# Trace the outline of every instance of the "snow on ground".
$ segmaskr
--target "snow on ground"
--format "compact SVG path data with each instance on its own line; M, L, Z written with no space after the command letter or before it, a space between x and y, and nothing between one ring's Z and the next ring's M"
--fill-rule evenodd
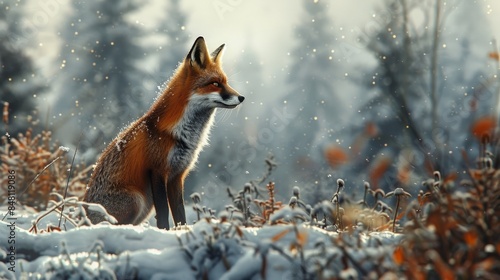
M0 221L0 257L3 261L0 265L0 279L128 279L132 278L145 279L226 279L292 279L292 277L314 279L319 275L323 277L338 277L347 279L369 274L373 269L394 268L392 260L393 245L400 242L402 235L388 232L361 233L355 230L351 233L340 234L323 230L305 223L295 226L291 224L267 226L260 228L246 228L232 223L203 219L193 225L170 231L160 230L148 223L139 226L125 225L118 226L102 224L90 227L71 228L60 232L46 232L34 234L27 231L38 213L30 213L17 216L15 233L11 232L9 220ZM38 229L45 229L49 223L56 224L57 214L51 214L40 222ZM12 259L12 245L15 246L15 260ZM14 233L14 238L6 238ZM15 239L15 244L8 242Z

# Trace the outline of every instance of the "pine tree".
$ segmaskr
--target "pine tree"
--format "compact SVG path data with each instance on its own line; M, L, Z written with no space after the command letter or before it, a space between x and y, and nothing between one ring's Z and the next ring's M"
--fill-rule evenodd
M58 101L60 111L67 111L66 116L72 119L68 124L59 131L60 134L74 134L78 137L77 131L83 130L84 134L80 144L85 148L101 146L103 142L110 141L122 127L138 116L145 106L142 101L142 85L145 73L137 64L145 57L146 52L139 43L144 33L138 26L127 19L127 15L135 11L140 7L141 3L136 0L120 1L116 0L110 1L99 0L90 2L72 1L73 12L62 34L65 44L62 48L61 63L61 73L59 83ZM79 124L75 125L74 120L78 120Z
M471 137L471 127L476 120L487 115L492 116L497 114L499 81L497 76L498 72L498 60L490 59L487 54L497 51L494 44L491 44L492 32L485 14L483 4L469 1L458 3L454 10L447 13L443 29L447 31L442 34L439 46L441 50L439 58L438 88L439 96L437 107L439 119L438 143L445 147L441 149L440 161L437 165L444 171L465 170L462 155L457 147L468 151L471 159L479 156L476 137ZM463 21L465 17L476 18L473 22ZM467 34L467 36L460 36L460 34Z
M284 97L280 106L284 106L286 113L294 116L294 120L288 123L282 133L278 135L281 144L276 154L277 161L283 163L278 169L279 177L290 180L289 171L293 170L297 171L295 178L307 183L316 181L319 175L318 166L318 159L321 158L320 138L323 130L326 126L333 126L340 115L340 105L335 95L333 84L336 74L334 62L335 53L335 38L332 23L323 2L313 1L303 1L305 13L295 31L297 42L295 47L289 54L294 60L290 68L288 93Z
M473 34L462 31L471 24L463 21L464 16L480 12L480 5L467 2L448 10L442 10L444 6L441 1L430 2L389 0L385 5L388 12L380 17L390 20L372 35L368 48L378 61L378 65L371 75L370 86L375 94L360 109L364 118L378 127L378 135L369 140L354 170L358 173L365 169L368 161L377 164L375 160L378 155L385 154L394 160L384 176L387 180L385 186L405 185L410 182L398 178L402 166L412 167L409 172L415 177L427 176L428 169L440 170L444 174L463 169L460 149L468 146L471 139L467 134L474 112L469 111L464 101L464 93L473 96L474 88L480 85L482 77L488 76L477 62L482 60L486 67L487 42L484 38L486 33L485 21L475 20L474 36L483 35L481 40L467 38L457 34ZM426 17L435 19L424 27L413 23L415 19L410 17L413 10L424 11ZM471 54L468 47L476 42L482 45L483 54ZM458 15L459 10L465 14ZM444 21L453 19L457 20L448 22ZM461 37L460 43L455 39ZM469 74L463 75L466 70Z
M28 38L23 37L21 33L21 25L23 2L15 0L5 0L0 2L0 88L1 96L0 101L9 103L10 122L9 133L15 135L19 132L25 130L30 124L25 121L28 115L34 115L36 109L34 96L39 97L46 89L41 80L35 72L34 66L32 60L21 47Z
M187 17L185 13L182 9L180 0L170 0L164 17L157 31L158 35L163 35L166 42L162 46L158 51L160 64L159 65L159 72L161 80L162 81L172 73L173 71L184 58L187 52L186 49L189 48L189 37L187 31Z
M368 50L373 54L378 64L371 74L369 82L371 97L360 109L368 125L375 124L379 133L368 141L367 145L355 165L354 170L359 173L372 174L362 179L375 181L370 183L376 187L379 183L370 170L377 170L378 165L382 166L388 162L389 166L383 175L384 182L380 182L383 187L392 187L400 183L397 179L397 160L403 157L405 151L412 155L406 157L407 163L414 166L418 158L420 164L418 172L423 172L423 160L427 161L428 153L432 143L432 134L431 123L436 120L431 113L432 102L428 72L431 64L428 58L432 52L432 33L425 30L410 30L412 19L408 16L412 9L419 7L424 11L428 12L427 16L431 17L431 13L426 4L406 0L402 1L390 0L385 3L386 11L381 17L388 20L371 37L367 45Z

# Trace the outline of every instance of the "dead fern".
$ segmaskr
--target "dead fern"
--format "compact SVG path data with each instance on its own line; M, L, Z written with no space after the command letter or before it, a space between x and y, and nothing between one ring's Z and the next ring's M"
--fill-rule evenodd
M493 162L499 158L498 150L494 153L484 150L481 154L476 168L469 168L470 179L458 183L451 179L442 179L439 172L435 172L435 178L425 182L426 192L420 195L417 203L409 210L408 217L412 220L406 227L405 241L393 253L394 262L402 267L402 274L409 278L420 279L498 279L500 275L500 243L498 237L500 233L500 168L493 166ZM492 143L491 148L497 149L500 142Z
M236 195L229 187L227 190L228 195L232 201L232 205L228 205L226 208L226 213L229 213L229 217L240 217L245 226L261 226L269 222L270 216L275 211L283 207L283 203L275 199L275 186L274 182L269 182L266 186L268 198L264 200L262 193L264 192L260 186L271 174L276 165L273 155L269 155L265 161L267 168L263 176L259 179L253 180L243 186L243 189L237 192Z
M24 134L19 134L17 138L6 136L2 136L1 140L0 153L1 164L0 169L0 203L4 203L7 196L7 175L10 170L14 170L16 174L16 198L18 202L24 205L32 207L39 211L46 209L52 192L58 193L62 193L67 183L68 172L70 165L66 158L67 148L60 147L52 141L51 135L51 131L43 131L39 134L33 136L32 129L28 129ZM82 164L78 164L74 166L75 172L69 183L69 188L68 192L70 196L74 196L81 197L85 191L86 181L91 170L91 166L86 166Z

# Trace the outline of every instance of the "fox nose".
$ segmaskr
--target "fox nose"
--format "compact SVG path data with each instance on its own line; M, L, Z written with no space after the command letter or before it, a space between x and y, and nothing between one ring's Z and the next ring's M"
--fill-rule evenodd
M240 103L244 101L245 97L240 95L239 97L238 95L238 99Z

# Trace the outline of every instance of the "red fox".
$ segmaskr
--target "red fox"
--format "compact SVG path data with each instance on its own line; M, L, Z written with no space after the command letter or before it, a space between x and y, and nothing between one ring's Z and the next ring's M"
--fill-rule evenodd
M185 59L180 65L164 90L158 97L147 112L118 135L103 152L97 162L86 191L83 201L101 204L108 212L116 218L119 224L138 224L148 216L154 205L158 228L169 229L169 204L175 225L186 224L183 193L184 189L184 180L196 162L201 149L206 145L210 128L212 124L216 108L234 108L243 102L245 98L229 86L226 76L221 67L221 59L224 43L209 55L203 36L197 38ZM104 216L100 212L88 210L88 217L94 224L104 220Z

